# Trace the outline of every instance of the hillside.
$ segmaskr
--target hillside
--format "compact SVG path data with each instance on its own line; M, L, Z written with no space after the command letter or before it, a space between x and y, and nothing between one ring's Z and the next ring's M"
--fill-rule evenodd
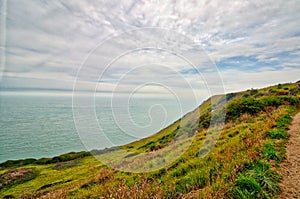
M285 145L289 139L288 128L293 116L300 111L300 81L295 83L281 84L261 89L251 89L246 91L211 97L194 110L161 131L147 138L119 147L91 152L94 156L87 152L65 154L54 158L30 159L15 161L10 161L0 164L0 197L5 198L102 198L243 198L274 198L282 192L279 184L282 178L279 173L280 169L280 163L286 159ZM114 167L114 169L98 161L98 159Z

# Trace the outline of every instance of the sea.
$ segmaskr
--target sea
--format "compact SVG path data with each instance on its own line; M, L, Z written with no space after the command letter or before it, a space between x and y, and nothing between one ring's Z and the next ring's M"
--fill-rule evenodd
M166 127L196 107L195 103L190 103L187 101L183 103L171 98L149 97L139 97L129 100L121 98L112 102L111 97L105 96L96 96L93 104L80 107L83 104L77 104L72 101L72 95L50 94L38 94L8 93L0 93L0 161L34 158L51 157L74 151L85 151L93 149L101 149L121 145L132 142L151 135ZM97 135L102 134L86 140L85 136ZM83 94L81 101L85 102L85 97ZM98 125L89 124L90 121Z

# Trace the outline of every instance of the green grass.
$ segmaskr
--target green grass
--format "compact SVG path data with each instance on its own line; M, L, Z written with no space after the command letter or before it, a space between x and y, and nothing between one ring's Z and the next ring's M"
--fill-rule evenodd
M263 145L263 157L269 160L279 160L280 158L276 151L276 148L272 145L274 144L267 143Z
M32 168L35 174L33 178L14 182L0 190L0 198L6 197L24 197L33 198L42 196L56 198L158 198L180 198L184 197L205 198L274 198L280 193L278 167L279 163L285 158L285 144L289 138L287 131L293 115L299 111L299 93L297 93L298 83L278 85L262 89L252 89L241 92L228 94L224 96L220 95L207 100L199 107L168 127L149 137L120 147L91 152L99 159L103 161L114 157L116 165L123 163L124 168L137 168L142 165L142 169L151 169L170 161L172 164L164 166L159 170L138 174L111 169L86 152L64 154L53 158L36 159L29 159L17 161L10 161L1 164L0 176L11 170ZM219 114L225 111L227 115L224 127L214 148L209 151L209 143L213 142L213 135L207 129L211 118L222 120ZM171 159L179 153L171 146L174 139L181 139L179 143L183 146L190 144L188 149L177 159ZM294 96L286 95L292 90L298 95ZM158 162L150 158L163 156ZM227 101L226 108L219 105ZM144 157L146 161L140 162L139 157ZM145 155L144 152L149 152L150 156Z
M284 130L280 129L274 129L276 130L271 130L268 132L268 136L273 139L287 139L289 138L289 134L287 134Z

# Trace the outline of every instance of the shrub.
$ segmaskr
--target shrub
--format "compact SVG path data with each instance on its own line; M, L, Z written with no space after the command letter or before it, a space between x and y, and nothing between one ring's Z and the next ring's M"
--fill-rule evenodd
M296 88L289 89L291 90L289 91L295 94L300 94L300 89L296 87Z
M11 170L7 171L0 175L0 190L2 189L13 185L22 183L30 180L36 177L37 175L37 173L35 169L33 168L19 168L21 169Z
M279 97L271 96L267 97L262 97L260 100L262 105L266 107L267 106L273 106L277 107L281 105L281 101Z
M32 164L37 160L33 158L27 158L29 159L17 160L7 160L7 161L0 164L0 168L5 168L16 167L25 165Z
M231 102L227 107L226 113L227 117L227 119L235 119L239 117L243 114L247 113L253 115L257 113L262 110L263 106L260 101L252 98L243 98Z
M247 93L245 94L241 97L246 98L250 97L250 94Z
M256 89L251 89L250 91L250 95L254 95L258 93L258 90Z
M277 89L282 89L282 84L278 84L277 87Z
M243 114L247 113L248 114L254 115L265 109L265 107L269 107L270 106L275 107L279 107L279 106L288 104L293 106L296 105L296 106L300 104L300 101L298 97L292 96L266 96L256 99L250 97L248 98L243 98L234 100L230 102L229 103L226 108L226 114L227 120L230 120L238 118Z
M37 164L50 164L55 163L68 161L77 159L82 158L88 156L92 155L91 154L90 152L83 151L81 152L72 152L58 156L51 158L43 158L39 159L34 163Z
M261 101L256 100L252 98L244 98L243 100L242 98L240 105L241 103L240 108L242 109L241 112L244 113L255 114L259 112L262 108L262 106L260 102Z
M211 114L207 113L205 114L200 116L199 118L199 122L198 127L201 128L208 128L210 124L211 118Z
M131 153L125 156L124 158L127 158L135 156L139 154L140 153L134 152L132 153Z
M256 98L258 98L264 96L264 94L262 93L257 93L253 96Z
M230 94L226 94L226 100L227 102L234 98L237 94L235 93L228 93Z

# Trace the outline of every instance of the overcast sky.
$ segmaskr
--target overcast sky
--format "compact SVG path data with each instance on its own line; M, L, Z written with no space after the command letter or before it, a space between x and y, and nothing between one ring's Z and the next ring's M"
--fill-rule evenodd
M114 91L122 93L137 91L153 94L163 94L173 89L189 95L192 88L198 94L203 97L215 92L207 91L207 87L214 88L224 86L225 92L236 91L253 87L255 88L275 84L281 82L293 82L300 79L300 5L299 0L235 0L226 1L222 0L165 0L133 1L129 0L89 1L57 0L53 1L41 0L1 0L1 64L2 69L1 82L2 90L12 89L25 90L72 90L76 79L77 90L96 90L104 93ZM157 31L150 29L154 27L163 29ZM135 32L126 35L130 30ZM210 67L213 72L208 73Z

